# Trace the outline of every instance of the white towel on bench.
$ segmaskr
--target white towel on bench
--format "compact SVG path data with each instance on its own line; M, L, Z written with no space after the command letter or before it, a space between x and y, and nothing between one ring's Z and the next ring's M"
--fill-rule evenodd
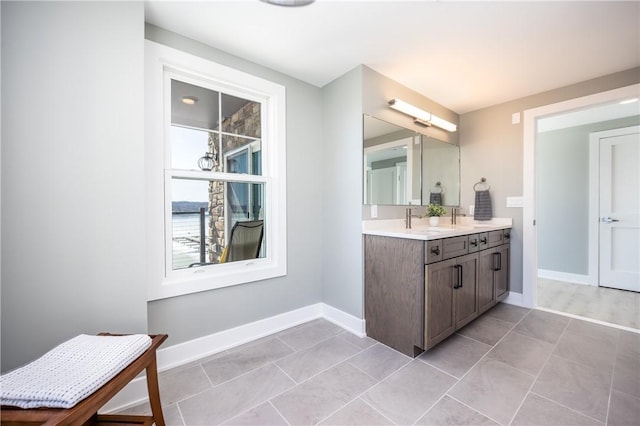
M124 369L151 346L151 338L147 335L111 336L80 335L59 345L36 360L22 367L0 376L0 404L20 407L25 409L42 407L57 408L70 408L93 393Z

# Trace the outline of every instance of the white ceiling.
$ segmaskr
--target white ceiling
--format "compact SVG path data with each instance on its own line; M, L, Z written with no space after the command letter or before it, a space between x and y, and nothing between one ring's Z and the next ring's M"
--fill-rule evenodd
M212 0L199 2L146 0L145 18L148 22L320 87L362 63L460 114L597 77L640 66L640 1L601 1L465 2L443 1L348 1L318 0L312 5L299 8L273 6L257 0Z

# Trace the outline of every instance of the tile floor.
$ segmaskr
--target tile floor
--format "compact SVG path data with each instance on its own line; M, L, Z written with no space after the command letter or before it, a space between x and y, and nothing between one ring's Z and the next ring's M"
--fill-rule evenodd
M554 310L636 329L640 329L640 293L609 288L576 284L542 278L538 278L537 291L537 300L538 306Z
M159 379L166 421L171 425L412 425L640 425L640 335L541 311L500 304L430 351L412 359L369 338L359 338L325 320L316 320L184 366L161 373ZM147 405L127 410L136 413L148 411Z

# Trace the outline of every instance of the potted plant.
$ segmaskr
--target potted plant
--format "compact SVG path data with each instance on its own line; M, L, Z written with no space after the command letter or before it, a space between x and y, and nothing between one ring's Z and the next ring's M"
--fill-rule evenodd
M429 216L429 222L430 226L438 226L439 222L439 217L444 216L447 211L443 206L436 204L429 204L427 207L427 216Z

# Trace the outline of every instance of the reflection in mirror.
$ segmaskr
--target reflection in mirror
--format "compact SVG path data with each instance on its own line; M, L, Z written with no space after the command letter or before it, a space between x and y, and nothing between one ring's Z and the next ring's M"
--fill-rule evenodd
M424 135L422 137L422 172L423 182L422 203L426 205L431 202L447 206L459 206L460 182L460 172L459 147Z
M426 205L432 202L448 206L459 206L460 177L459 147L378 119L370 116L363 115L364 177L363 199L365 204L388 205Z
M372 117L364 115L364 204L393 205L420 205L420 138L417 133Z

